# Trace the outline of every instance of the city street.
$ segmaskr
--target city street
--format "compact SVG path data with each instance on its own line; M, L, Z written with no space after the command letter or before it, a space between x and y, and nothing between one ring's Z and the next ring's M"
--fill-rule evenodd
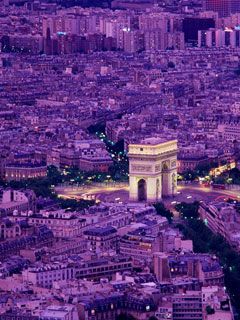
M128 184L119 183L109 185L97 184L81 187L74 187L70 186L66 187L60 187L54 188L59 196L67 199L95 199L100 201L115 202L122 202L124 203L128 201L128 193L129 189ZM197 185L190 184L188 185L179 185L177 195L171 198L164 199L164 203L168 206L172 204L173 206L178 202L185 202L202 201L206 202L219 201L225 201L229 198L236 199L240 198L240 191L234 191L208 188Z

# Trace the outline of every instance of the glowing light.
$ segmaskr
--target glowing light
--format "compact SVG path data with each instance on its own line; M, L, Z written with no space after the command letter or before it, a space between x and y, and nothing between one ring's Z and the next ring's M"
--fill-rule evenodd
M233 32L233 30L231 28L225 27L224 31L227 32Z
M58 34L56 35L63 36L67 34L68 33L61 31L60 31L56 33Z

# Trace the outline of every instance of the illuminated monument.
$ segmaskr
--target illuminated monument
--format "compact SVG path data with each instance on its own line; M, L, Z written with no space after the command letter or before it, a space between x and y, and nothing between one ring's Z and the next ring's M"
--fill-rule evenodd
M157 138L148 138L143 140L138 144L130 144L128 156L129 156L130 200L133 201L151 201L149 202L157 201L166 196L171 196L176 193L177 183L177 140L172 140L168 141Z

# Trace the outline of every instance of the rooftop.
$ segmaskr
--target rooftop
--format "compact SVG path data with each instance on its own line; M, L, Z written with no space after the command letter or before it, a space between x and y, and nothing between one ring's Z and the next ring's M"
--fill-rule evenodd
M116 229L110 226L105 226L107 227L98 227L92 228L84 232L85 235L96 236L107 236L111 234L113 234L117 232Z

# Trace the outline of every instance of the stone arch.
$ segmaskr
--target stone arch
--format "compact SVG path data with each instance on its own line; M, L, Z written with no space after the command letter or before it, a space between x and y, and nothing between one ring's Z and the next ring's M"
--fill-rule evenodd
M177 175L175 171L173 174L172 172L172 193L174 194L177 187Z
M140 179L138 182L138 201L146 201L147 199L147 184L145 179Z
M162 196L164 197L170 195L172 189L171 180L171 173L169 172L170 168L170 161L163 161L162 164Z
M156 199L157 201L160 197L160 181L158 177L156 180Z
M165 162L162 162L162 170L163 172L169 170L170 165L169 164L167 161L163 161Z
M129 144L128 148L129 164L129 183L130 187L129 196L130 201L147 200L145 201L153 202L160 199L164 196L172 196L172 175L173 171L176 171L177 147L177 140L167 140L162 143L159 139L148 139L144 139L138 144ZM159 182L156 180L159 179Z

